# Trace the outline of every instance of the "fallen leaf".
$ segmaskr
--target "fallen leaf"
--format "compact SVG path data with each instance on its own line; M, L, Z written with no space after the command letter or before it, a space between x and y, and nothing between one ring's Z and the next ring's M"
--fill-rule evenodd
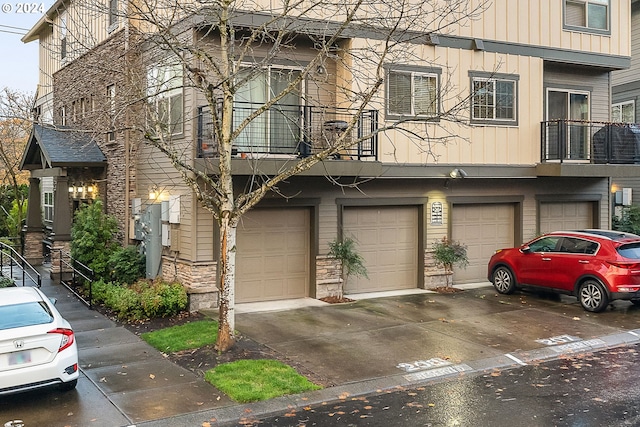
M577 321L581 320L580 317L573 317L572 320Z
M211 427L211 423L209 422L203 422L202 425L202 427Z

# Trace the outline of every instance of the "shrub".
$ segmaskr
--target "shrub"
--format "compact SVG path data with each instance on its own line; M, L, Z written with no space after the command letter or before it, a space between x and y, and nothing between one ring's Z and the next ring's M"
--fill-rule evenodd
M108 260L112 280L120 283L129 284L133 283L141 278L145 277L145 256L139 253L137 248L134 246L130 246L126 248L117 248L111 255Z
M630 206L626 206L621 209L621 217L614 215L612 219L612 228L615 230L626 232L634 234L640 234L640 206L634 205Z
M130 286L99 280L93 283L93 297L96 302L101 302L116 313L119 318L131 320L141 320L146 318L165 317L170 317L186 309L188 300L184 287L178 283L169 283L158 280L154 281L140 280Z
M8 277L0 277L0 288L12 287L15 286L15 282L12 278Z
M464 268L469 264L467 253L467 247L459 242L449 240L446 236L439 240L434 241L432 247L434 260L436 265L444 268L446 273L452 273L454 265ZM447 286L449 286L449 278L447 275Z
M108 261L110 256L119 246L115 238L118 227L116 218L108 215L103 212L103 204L99 199L88 205L85 204L76 212L71 232L72 239L71 244L71 256L76 260L86 265L93 270L97 278L108 278Z

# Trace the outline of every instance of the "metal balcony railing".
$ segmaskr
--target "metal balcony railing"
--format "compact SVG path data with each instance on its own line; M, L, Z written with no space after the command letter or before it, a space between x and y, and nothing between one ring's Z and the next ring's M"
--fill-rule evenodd
M565 161L605 164L640 164L640 125L634 124L582 121L564 120L541 122L541 162L567 162Z
M346 130L355 113L353 110L322 107L287 105L275 105L251 122L235 140L233 150L239 156L292 156L305 157L332 146L342 137L354 141L353 145L336 154L335 158L350 160L359 160L365 158L377 159L378 110L366 110L360 113L355 127L345 136ZM207 107L200 107L198 111L198 157L218 157L218 146L214 131L212 115ZM263 104L236 103L233 112L234 125L238 125L246 117Z

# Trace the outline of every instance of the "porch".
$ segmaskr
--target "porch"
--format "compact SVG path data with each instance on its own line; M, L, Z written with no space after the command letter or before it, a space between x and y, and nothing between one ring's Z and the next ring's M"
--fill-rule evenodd
M556 120L541 122L541 163L577 163L631 165L640 164L640 125L636 124L567 120Z
M377 160L378 152L377 148L378 110L367 110L360 112L354 110L313 106L288 105L276 104L255 119L243 130L234 143L233 152L237 157L306 157L335 145L340 137L353 141L353 145L335 154L333 158L344 160ZM218 158L218 145L211 112L208 106L198 107L197 131L197 157L202 158ZM233 110L235 127L263 104L236 103ZM348 124L357 113L358 117L355 127L346 135Z

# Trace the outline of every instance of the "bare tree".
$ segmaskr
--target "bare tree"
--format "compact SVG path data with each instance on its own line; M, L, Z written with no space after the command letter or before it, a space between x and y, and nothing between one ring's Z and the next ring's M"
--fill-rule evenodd
M425 62L418 51L419 42L433 33L447 32L479 16L485 5L481 2L472 7L468 1L413 1L405 0L367 1L286 1L264 14L254 14L248 23L246 11L261 10L259 3L222 0L203 3L209 7L194 9L171 2L149 1L137 3L133 15L157 29L149 39L160 52L171 52L186 70L189 82L206 98L211 114L219 161L217 173L211 174L197 168L181 146L168 137L165 129L158 125L147 141L166 155L205 208L214 215L220 228L219 285L220 291L217 351L225 351L234 345L234 299L236 252L236 233L240 218L270 192L278 192L278 184L370 137L348 138L364 110L381 107L380 93L384 83L386 63L416 64ZM232 160L233 150L242 134L257 120L298 90L302 81L322 84L323 74L317 72L328 66L327 61L333 61L332 66L344 70L345 75L336 79L333 96L337 103L353 110L352 116L336 138L306 157L293 161L274 176L266 176L255 169L255 178L243 193L236 193ZM298 73L285 75L281 80L283 84L259 105L253 104L241 120L233 118L234 104L243 88L275 59L294 55L295 50L306 44L314 53L305 63L298 63ZM395 129L423 144L429 140L413 117L405 117L374 130L381 134ZM458 118L459 102L451 110L438 112L440 119ZM193 34L186 31L184 17L196 30ZM158 116L155 124L167 123ZM359 34L368 34L365 38L355 39Z
M18 226L26 214L25 209L25 200L20 190L20 186L28 183L28 172L18 170L29 135L32 123L32 111L34 99L33 95L28 94L5 87L0 93L0 182L11 189L13 197L17 204L18 212Z
M176 2L172 0L142 0L129 2L118 18L130 23L126 30L141 37L128 48L138 56L142 74L130 78L131 85L140 84L137 95L129 97L127 104L136 106L142 121L128 120L126 126L139 130L147 144L164 154L204 208L213 214L220 231L219 278L219 324L217 350L223 352L234 346L234 297L236 261L236 231L242 216L270 193L281 194L280 185L290 178L375 137L400 134L413 143L427 156L434 156L433 144L444 144L455 135L445 130L435 135L429 133L442 122L463 122L460 115L468 115L468 95L460 95L444 78L437 96L425 96L423 102L391 121L388 116L381 126L364 129L361 122L369 110L384 110L385 65L447 67L436 58L426 58L421 47L434 43L438 35L456 31L481 15L488 5L487 1L449 0L308 0L263 1L205 0ZM309 139L304 155L290 158L274 175L261 172L256 141L246 138L270 112L278 112L282 128L298 126L298 119L286 107L290 97L303 98L305 104L314 105L326 100L349 113L331 138ZM188 119L172 117L171 94L176 87L187 87L206 102L211 119L211 132L216 152L203 169L194 160L191 142L172 137L172 127ZM271 85L269 96L258 101L250 99L251 86L266 68L279 63L295 64L291 67L272 68L275 84ZM232 159L239 150L248 152L253 174L241 191ZM425 125L424 116L431 117L430 126Z

